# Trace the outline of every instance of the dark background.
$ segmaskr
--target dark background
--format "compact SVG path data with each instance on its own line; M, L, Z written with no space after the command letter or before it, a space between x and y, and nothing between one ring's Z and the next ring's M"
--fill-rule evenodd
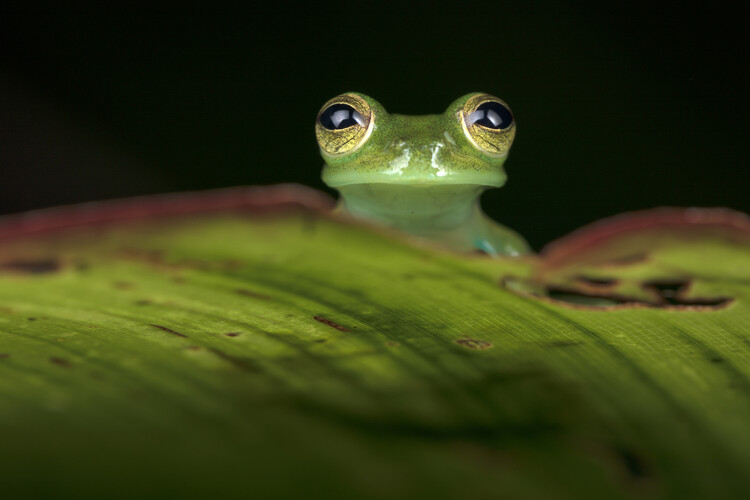
M442 112L452 100L470 91L487 91L509 102L518 122L518 136L506 166L510 183L485 195L484 207L493 217L524 234L536 248L588 222L621 212L658 206L727 206L750 213L748 182L748 12L739 4L730 10L719 4L701 9L606 2L596 7L561 7L558 2L495 2L480 6L464 2L411 4L349 3L344 6L279 4L275 7L231 9L218 2L196 8L179 3L143 9L90 6L5 7L0 24L0 214L68 203L149 193L292 181L323 188L318 176L322 164L313 135L314 118L323 101L343 91L357 90L375 97L391 112L418 114Z

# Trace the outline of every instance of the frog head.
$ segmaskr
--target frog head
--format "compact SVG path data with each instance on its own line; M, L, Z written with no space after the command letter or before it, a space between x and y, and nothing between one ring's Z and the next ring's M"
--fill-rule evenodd
M322 176L328 186L339 189L345 186L364 184L381 184L411 186L466 185L489 187L501 187L506 180L503 165L515 135L515 122L509 107L499 98L483 93L470 93L456 100L440 115L412 116L389 114L381 104L369 97L360 93L349 92L339 95L324 104L317 117L316 133L321 153L326 163Z
M336 212L365 221L387 226L459 250L478 249L492 255L504 254L517 255L528 251L528 246L519 235L489 219L481 210L478 198L486 188L502 186L506 181L503 165L515 135L515 123L509 107L501 100L489 94L473 93L457 99L441 115L413 116L389 114L380 103L365 95L351 92L342 94L325 103L317 117L316 133L321 153L326 163L322 175L324 182L341 193Z

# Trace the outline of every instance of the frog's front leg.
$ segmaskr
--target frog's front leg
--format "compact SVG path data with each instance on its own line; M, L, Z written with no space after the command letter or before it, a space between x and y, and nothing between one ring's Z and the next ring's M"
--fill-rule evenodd
M514 231L506 227L495 222L483 213L481 213L478 226L473 243L476 248L485 252L494 257L501 255L517 256L533 252L524 238Z

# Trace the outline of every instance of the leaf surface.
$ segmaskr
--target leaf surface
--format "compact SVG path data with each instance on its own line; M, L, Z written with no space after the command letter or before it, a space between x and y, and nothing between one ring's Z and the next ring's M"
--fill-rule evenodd
M131 200L8 218L0 223L0 457L5 492L28 497L182 497L228 496L378 498L742 498L749 488L750 438L750 225L746 216L725 210L670 210L629 215L592 226L548 247L537 257L498 259L454 254L323 214L331 201L312 191L286 186Z

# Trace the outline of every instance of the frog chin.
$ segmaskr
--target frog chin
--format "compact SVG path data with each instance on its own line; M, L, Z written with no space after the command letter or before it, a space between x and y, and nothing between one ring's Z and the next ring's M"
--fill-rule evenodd
M336 187L341 194L339 210L358 218L372 221L406 231L415 234L454 229L465 225L474 218L479 210L479 197L484 190L492 186L469 183L391 183L376 183L354 183Z

